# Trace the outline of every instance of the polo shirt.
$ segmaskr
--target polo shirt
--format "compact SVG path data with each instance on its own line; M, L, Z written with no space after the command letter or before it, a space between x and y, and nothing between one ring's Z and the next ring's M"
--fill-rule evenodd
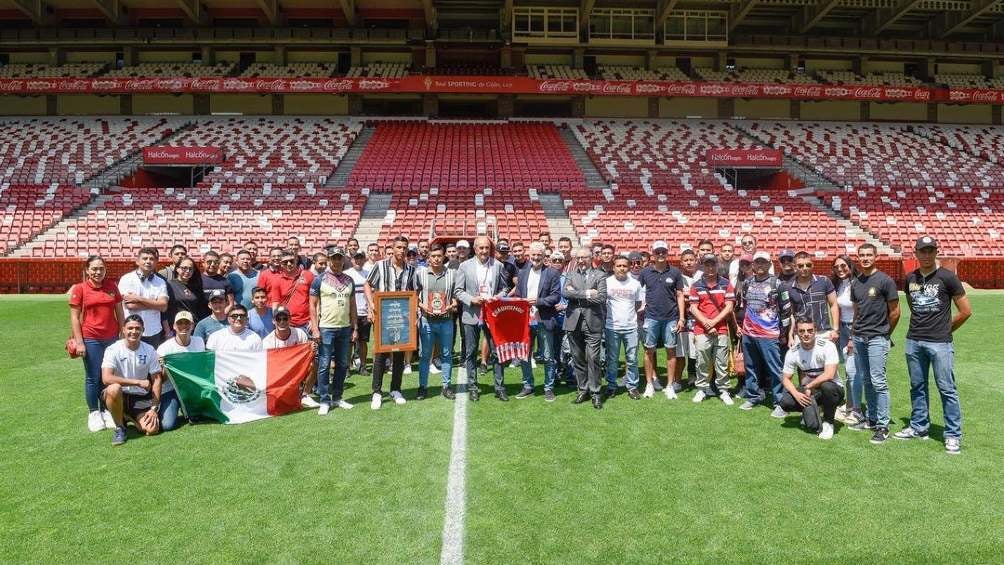
M416 271L415 276L415 280L413 285L419 293L419 299L428 306L430 293L435 292L443 293L445 297L445 303L444 307L448 307L452 303L453 295L454 277L455 273L444 267L442 272L438 275L428 268L423 268ZM432 320L443 320L452 318L452 314L445 314L441 316L427 316L424 312L420 312L422 316Z
M814 321L817 332L826 332L834 329L829 312L828 295L836 292L830 279L822 276L813 275L808 287L803 290L800 286L797 277L785 284L790 300L792 313L796 320L802 318L809 318Z
M323 275L314 279L310 287L309 296L318 298L317 314L319 328L343 328L351 326L351 309L355 296L355 284L353 278L343 273L336 274L327 269Z
M877 270L869 276L862 274L856 278L851 289L851 300L857 307L853 328L854 338L869 339L873 337L888 337L890 333L890 323L888 315L888 302L899 300L897 288L894 281L882 271Z
M86 339L108 340L117 338L119 334L119 328L118 321L115 315L116 306L121 300L121 295L116 285L106 278L98 286L94 286L89 279L74 285L70 289L69 304L81 309L81 321L82 335Z
M942 268L937 268L934 272L926 276L922 275L919 269L908 274L905 285L907 302L911 312L909 328L906 337L912 340L941 343L949 343L953 341L951 332L952 310L951 305L953 298L965 295L964 287L956 274Z
M727 278L718 276L716 281L708 283L703 277L694 281L690 288L689 295L689 304L697 306L698 310L707 318L716 318L729 302L735 302L734 288ZM724 333L728 331L728 317L721 320L714 328L718 333ZM701 335L706 333L704 326L695 322L693 331L695 335Z
M124 274L119 281L118 288L121 295L134 294L142 298L154 300L168 297L166 281L155 273L143 278L137 270ZM156 335L162 332L161 321L161 312L153 309L135 309L125 308L125 316L136 314L140 316L144 324L143 336L147 337Z
M314 281L314 277L311 271L302 269L293 277L284 272L270 278L269 299L270 304L277 304L285 307L290 311L291 324L295 326L303 326L310 323L309 308L309 292L311 285Z
M677 299L677 293L684 291L686 285L684 277L680 270L667 264L666 269L661 271L655 269L653 265L647 266L640 271L638 279L645 293L645 318L660 321L673 321L681 319Z

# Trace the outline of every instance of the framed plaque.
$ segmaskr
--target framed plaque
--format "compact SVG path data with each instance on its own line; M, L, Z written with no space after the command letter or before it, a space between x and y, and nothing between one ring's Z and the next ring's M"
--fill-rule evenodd
M373 294L375 314L374 319L374 353L382 353L413 351L417 349L417 294L413 292L377 292Z

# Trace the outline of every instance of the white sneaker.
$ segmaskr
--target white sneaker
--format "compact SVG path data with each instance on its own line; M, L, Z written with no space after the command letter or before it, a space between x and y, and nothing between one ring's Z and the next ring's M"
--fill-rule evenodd
M834 430L833 425L827 422L823 422L822 425L821 430L818 435L819 438L823 440L829 440L833 438Z
M321 403L318 409L318 415L320 416L324 416L328 414L330 408L329 407L328 403Z
M735 404L731 396L727 391L722 391L719 397L726 406L731 406Z
M532 369L536 369L537 367L537 363L535 359L533 358L531 358L531 367Z
M361 369L361 361L358 357L354 357L352 361L352 365L351 367L352 371L357 372Z
M322 405L316 401L308 395L303 395L301 398L301 407L310 409L314 408L318 408Z
M654 378L653 381L653 385L655 390L658 391L663 390L663 387L660 382L658 378Z
M353 408L353 405L343 400L338 400L335 404L336 408L348 410Z
M459 367L457 370L457 378L458 380L462 379L466 380L467 376L466 369L465 367Z
M376 410L380 409L382 402L382 397L381 393L377 392L378 393L373 393L371 403L371 409Z
M108 410L102 410L101 413L101 417L104 423L104 429L110 429L114 430L117 427L112 416Z
M787 412L783 410L780 406L775 406L770 415L771 417L781 419L785 418L787 416Z
M410 364L408 365L406 365L404 369L403 374L409 375L412 374L412 368Z
M700 403L701 402L707 397L706 393L702 390L698 390L696 394L694 396L692 400L692 402L696 403Z
M97 410L90 412L88 416L87 425L89 432L97 432L102 430L105 428L105 424L102 418L101 412Z
M434 364L430 363L429 370L430 374L441 374L441 369L440 369Z
M644 398L652 398L654 394L654 389L653 384L650 382L646 384L646 386L643 395Z
M406 403L406 401L401 392L397 391L391 391L390 395L394 402L398 405L402 405Z
M676 393L673 389L673 387L667 387L663 389L664 396L669 400L676 400L678 397Z

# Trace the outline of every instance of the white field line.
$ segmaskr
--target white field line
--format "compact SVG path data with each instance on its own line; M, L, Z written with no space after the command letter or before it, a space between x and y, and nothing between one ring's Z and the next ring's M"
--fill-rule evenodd
M464 561L464 543L466 498L465 491L466 457L466 433L468 396L464 391L456 394L455 403L451 455L448 474L447 491L442 539L441 565L462 565ZM461 377L458 373L457 378L458 391L463 391L466 387L466 376Z

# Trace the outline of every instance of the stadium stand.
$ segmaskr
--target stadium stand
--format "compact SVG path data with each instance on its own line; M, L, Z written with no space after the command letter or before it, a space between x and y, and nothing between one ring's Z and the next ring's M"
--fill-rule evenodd
M597 67L601 79L608 80L640 80L663 81L690 81L691 79L682 71L675 67L660 67L652 70L635 67L610 65L601 65Z
M292 63L285 65L278 65L266 63L253 63L241 73L242 77L256 78L260 77L271 78L322 78L336 75L337 63Z
M962 74L936 74L934 78L936 83L950 88L989 88L990 86L986 78L980 75Z
M449 225L465 225L486 234L497 223L498 231L511 239L535 239L538 232L547 230L547 222L535 196L542 192L559 192L584 185L584 179L552 123L464 123L387 122L379 124L347 184L351 188L369 188L376 192L393 193L392 210L381 235L382 242L400 233L416 238L428 238L433 223L445 230Z
M900 72L892 72L874 73L864 76L858 74L851 71L817 70L815 75L824 82L837 85L895 86L923 86L923 81Z
M576 69L569 66L563 65L543 64L545 65L527 65L527 72L529 77L541 79L579 79L586 80L590 78L584 70L580 69Z
M9 64L0 66L0 78L54 78L77 77L91 77L96 75L107 67L107 63L73 63L61 65L31 64Z
M718 71L708 68L694 68L695 72L699 78L706 81L723 82L763 83L786 84L810 84L818 82L812 76L804 74L794 73L788 70L778 69L755 69L751 68L726 71Z
M379 62L364 66L352 66L346 76L351 77L390 78L402 78L408 75L408 65L404 63L385 63Z
M67 214L91 200L90 190L84 187L61 185L55 182L50 185L24 184L12 185L5 183L0 186L0 232L3 236L4 243L0 252L7 253L28 241L40 232L59 221Z
M731 241L744 232L757 233L762 248L775 251L787 246L819 250L823 257L845 252L863 241L854 237L824 212L798 197L783 191L767 191L756 194L736 189L720 174L704 165L704 152L717 148L748 148L762 146L723 122L695 121L639 122L615 121L587 121L575 127L575 134L611 186L601 191L580 189L566 194L569 213L582 239L615 243L622 248L643 249L651 243L653 233L664 235L676 251L710 235Z
M109 77L142 78L159 77L184 77L188 78L199 77L218 77L227 76L233 72L235 67L235 63L219 63L215 65L205 65L196 63L174 62L159 62L155 63L146 63L110 70L102 76Z

